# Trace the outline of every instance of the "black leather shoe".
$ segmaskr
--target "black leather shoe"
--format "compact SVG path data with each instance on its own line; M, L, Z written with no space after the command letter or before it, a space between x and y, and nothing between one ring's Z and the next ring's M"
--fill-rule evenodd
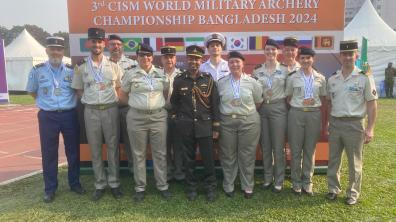
M329 192L326 196L326 199L331 200L335 200L337 198L337 194L335 193L330 192L330 194Z
M102 198L105 192L105 189L96 189L93 194L92 197L92 201L97 201Z
M121 192L119 187L115 188L111 188L111 192L113 196L115 199L119 199L123 196L122 192Z
M230 198L233 198L235 194L235 192L233 191L229 192L225 192L225 195Z
M51 193L45 193L43 197L43 201L46 203L50 203L54 201L55 195L55 193L53 192L49 192Z
M271 188L272 184L273 183L268 183L270 184L263 184L261 188L264 190L267 190Z
M314 193L312 191L308 191L304 189L302 189L302 193L307 195L310 196L314 196Z
M145 196L145 191L140 191L142 192L135 192L134 197L133 195L133 200L136 202L142 202L144 200Z
M206 198L208 202L214 202L216 198L216 194L215 191L208 191L206 195Z
M162 190L164 191L160 191L161 195L161 197L165 200L170 200L172 195L171 194L169 190Z
M198 195L196 191L191 191L187 193L187 198L189 201L193 201L196 200Z
M347 199L346 197L345 203L348 205L355 205L357 202L357 200L353 198L348 197Z
M272 189L273 194L274 193L280 193L282 190L282 188L279 189L274 187Z
M292 193L299 196L301 195L301 190L297 190L293 188L291 188Z
M86 190L80 186L73 186L75 187L71 187L70 190L75 193L81 195L85 194L86 192Z
M253 191L252 193L248 193L244 191L244 198L247 199L251 199L253 196Z

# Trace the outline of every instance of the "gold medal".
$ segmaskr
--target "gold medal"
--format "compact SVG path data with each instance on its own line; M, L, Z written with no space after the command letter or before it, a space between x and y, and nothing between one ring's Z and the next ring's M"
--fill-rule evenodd
M303 101L303 105L306 106L311 106L315 104L315 100L312 98L308 98L310 99L304 99Z
M231 101L231 105L236 107L241 106L242 102L240 98L236 98Z

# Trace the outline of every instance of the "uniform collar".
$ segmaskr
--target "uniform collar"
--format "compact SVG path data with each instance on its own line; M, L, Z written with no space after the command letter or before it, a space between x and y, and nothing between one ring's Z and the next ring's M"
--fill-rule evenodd
M360 75L361 70L355 66L355 67L351 74L345 79L344 78L342 74L342 70L341 69L339 70L338 71L336 75L336 78L339 79L344 79L342 80L346 81L353 77L353 76L357 76Z
M217 67L215 67L210 61L210 57L204 64L208 65L213 68L216 69ZM222 65L225 63L227 63L227 61L222 58L220 58L220 63L219 61L218 67Z
M146 73L144 69L143 69L138 65L137 64L138 72L145 75L148 74L149 75L154 73L158 73L158 69L152 64L151 68L148 73Z

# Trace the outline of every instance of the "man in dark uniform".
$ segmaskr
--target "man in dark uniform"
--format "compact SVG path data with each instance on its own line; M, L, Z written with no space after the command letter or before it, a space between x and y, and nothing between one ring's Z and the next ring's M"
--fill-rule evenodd
M176 129L181 138L181 142L184 150L184 159L186 166L186 173L187 195L188 199L192 201L197 198L197 179L194 174L196 146L198 143L200 152L202 157L204 169L204 184L207 200L211 202L215 200L216 196L215 190L216 186L216 182L213 153L213 139L219 138L219 98L217 88L213 79L209 73L204 73L199 71L204 50L196 45L193 45L186 48L188 70L180 74L175 78L173 86L173 92L170 101L172 105L172 111L174 115Z
M64 39L60 37L48 37L46 41L47 46L46 51L48 55L48 61L34 66L30 72L26 90L36 101L37 106L40 108L38 115L40 138L42 158L43 175L45 184L45 193L43 199L45 203L53 202L58 184L57 176L58 170L58 157L59 135L61 133L64 139L65 148L68 164L68 177L70 190L78 194L84 194L85 190L81 186L79 180L80 170L79 159L80 155L79 144L79 127L76 109L77 99L75 90L71 88L71 83L74 73L72 67L63 63L62 60L64 53Z
M385 87L386 97L389 98L393 98L393 93L394 81L394 77L396 77L396 69L393 67L392 66L393 64L392 63L388 63L388 67L385 70Z

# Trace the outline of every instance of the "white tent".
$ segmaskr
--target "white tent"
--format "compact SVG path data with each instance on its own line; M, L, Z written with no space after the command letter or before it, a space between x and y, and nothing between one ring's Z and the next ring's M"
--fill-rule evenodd
M47 60L48 58L44 47L31 36L25 28L21 33L14 41L5 48L6 64L6 72L7 76L8 88L11 91L25 91L27 82L28 75L32 67L37 64L41 63ZM70 64L70 58L64 57L63 61Z
M384 79L384 71L390 61L396 64L396 32L387 25L377 13L370 0L366 0L362 7L351 22L347 26L344 31L344 39L357 39L361 44L362 37L368 38L368 61L372 69L377 88L380 89L380 84Z

